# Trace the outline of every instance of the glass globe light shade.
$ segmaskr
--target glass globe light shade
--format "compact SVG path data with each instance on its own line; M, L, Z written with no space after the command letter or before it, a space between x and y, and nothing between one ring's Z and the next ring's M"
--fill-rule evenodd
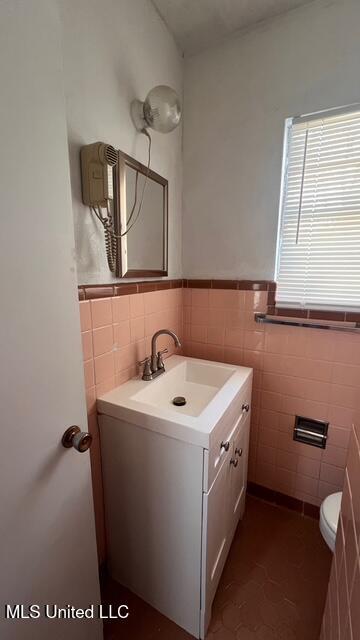
M162 84L152 89L145 98L144 107L144 117L149 126L156 131L163 133L168 133L177 127L181 119L181 106L179 97L175 90Z
M180 122L181 118L181 105L180 100L176 92L170 87L163 85L159 85L152 89L147 96L143 104L143 111L145 120L148 126L159 132L164 133L170 132L176 128Z

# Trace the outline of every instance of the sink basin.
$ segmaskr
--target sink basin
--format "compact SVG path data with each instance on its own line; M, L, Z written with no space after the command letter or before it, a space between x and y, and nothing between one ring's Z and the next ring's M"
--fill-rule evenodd
M227 381L234 372L234 368L224 367L215 363L207 362L201 362L185 358L179 364L163 374L156 380L156 384L147 386L132 397L133 400L192 416L198 416L205 408ZM187 403L183 406L175 406L172 401L177 396L183 396Z
M139 377L131 380L98 398L97 403L98 412L138 425L142 424L146 428L207 448L209 444L211 431L222 417L244 383L252 377L252 369L238 366L179 356L173 356L165 360L165 373L151 381L144 381ZM187 402L182 406L175 406L172 399L182 395Z

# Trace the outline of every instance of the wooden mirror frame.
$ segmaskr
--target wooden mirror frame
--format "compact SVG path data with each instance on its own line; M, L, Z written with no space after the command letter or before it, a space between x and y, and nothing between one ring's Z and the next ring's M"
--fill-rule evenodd
M115 273L116 277L126 278L151 277L163 277L168 275L168 181L158 174L150 169L148 175L148 179L159 183L163 188L163 268L158 270L152 269L127 269L128 260L127 255L127 236L122 237L117 244L116 259L116 269ZM115 233L120 235L122 229L126 228L127 213L126 190L126 167L128 166L146 176L147 174L147 167L135 159L119 150L119 158L118 163L114 168L114 225ZM146 190L145 188L144 204L146 200Z

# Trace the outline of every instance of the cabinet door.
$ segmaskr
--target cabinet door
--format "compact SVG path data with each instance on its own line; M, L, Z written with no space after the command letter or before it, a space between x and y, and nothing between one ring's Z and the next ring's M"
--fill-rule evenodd
M243 515L245 504L245 499L247 475L248 442L250 417L248 415L234 440L230 468L231 470L230 509L229 515L230 519L229 530L230 528L231 537L237 525L239 520Z
M225 562L228 549L228 540L229 534L228 525L229 495L230 486L229 467L230 456L228 454L224 461L221 469L210 491L204 494L203 511L203 551L202 574L202 609L209 611L212 603Z

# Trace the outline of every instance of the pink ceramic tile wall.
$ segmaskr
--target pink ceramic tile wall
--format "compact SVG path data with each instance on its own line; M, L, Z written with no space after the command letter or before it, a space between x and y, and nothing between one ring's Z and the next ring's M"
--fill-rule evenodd
M341 508L336 541L336 547L332 567L327 598L322 627L321 640L358 640L360 636L360 429L353 428L351 435Z
M154 332L162 328L172 328L182 339L182 288L99 299L80 302L80 312L84 365L84 374L89 427L94 439L91 449L91 460L98 549L100 563L106 558L103 497L99 435L96 414L96 398L137 374L137 362L150 352L150 340ZM175 350L173 341L164 335L157 343L161 349L168 347L170 356Z
M105 551L99 439L96 418L96 397L136 374L136 362L150 352L150 336L159 328L170 327L182 336L186 355L254 367L254 384L249 473L249 480L317 505L326 495L342 488L349 439L360 398L360 337L354 334L342 334L337 332L258 324L254 323L254 311L266 311L267 292L185 288L160 291L80 302L86 392L90 429L95 439L91 455L94 480L94 494L100 560L104 559ZM330 421L328 446L325 451L293 442L292 435L295 413ZM172 341L165 337L159 346L174 349Z
M250 454L249 480L313 504L318 505L329 494L342 488L350 431L360 399L360 336L338 332L271 325L262 325L254 322L254 311L266 311L267 292L208 289L184 289L184 348L187 355L254 367L254 383ZM294 442L293 435L295 414L330 421L328 444L325 450Z

